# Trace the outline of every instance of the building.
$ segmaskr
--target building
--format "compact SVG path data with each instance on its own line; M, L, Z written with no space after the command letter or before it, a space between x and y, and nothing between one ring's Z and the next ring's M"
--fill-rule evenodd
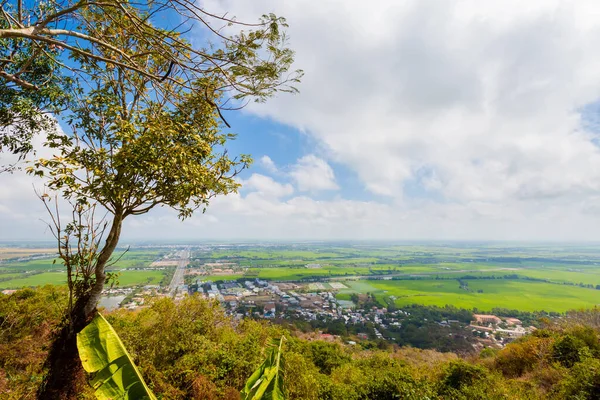
M498 317L494 315L474 314L473 316L476 322L481 325L482 324L484 325L489 324L496 325L502 322L502 320Z
M321 333L319 336L319 339L325 341L331 342L335 341L336 337L334 335Z
M269 312L274 313L275 313L276 309L275 303L271 302L265 304L264 309L265 313Z

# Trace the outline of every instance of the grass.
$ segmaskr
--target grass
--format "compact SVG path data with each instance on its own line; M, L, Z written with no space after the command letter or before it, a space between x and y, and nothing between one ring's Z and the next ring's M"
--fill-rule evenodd
M262 279L284 281L296 281L309 278L350 276L359 275L371 275L375 272L379 271L383 273L392 272L403 272L399 267L397 271L394 271L393 266L381 266L365 267L345 266L323 266L322 268L310 269L302 267L298 268L285 267L257 268L249 268L247 276L241 273L233 275L209 275L200 277L203 280L233 280L246 277L249 279L253 279L257 278Z
M155 285L160 283L167 270L155 270L157 271L149 270L134 270L132 271L120 271L120 275L118 279L119 283L118 287L123 287L140 285L151 284Z
M117 249L112 257L115 259L119 259L117 263L112 267L118 269L122 268L141 267L147 267L161 255L165 251L153 250L130 250L123 254L124 249ZM120 259L119 258L122 255Z
M18 262L14 261L10 261L0 264L0 270L7 271L28 271L61 270L65 269L61 262L57 259L55 265L52 258L47 259L42 259ZM122 268L139 267L146 267L159 256L160 252L156 250L130 250L122 256L116 264L112 268L118 269ZM121 255L123 250L117 250L112 258L116 259Z
M7 262L0 264L0 278L11 278L0 283L0 289L13 288L18 288L26 286L35 286L49 284L62 284L66 283L66 277L65 268L59 260L54 263L52 258L18 262ZM156 250L130 250L122 256L116 264L108 269L109 271L122 268L141 267L148 267L150 263L156 259L163 252ZM121 271L120 282L121 286L132 286L142 284L158 284L162 279L166 272L165 270L146 270L138 271L135 270L131 271ZM116 260L122 253L122 251L117 250L114 257ZM41 272L40 274L26 275L31 272Z
M529 269L517 271L519 275L548 280L554 282L565 282L580 283L596 285L600 284L600 270L597 266L595 269L581 269L585 272L552 269Z
M344 255L336 252L326 251L300 250L274 250L253 249L249 250L240 250L235 252L228 250L213 251L208 256L209 258L218 259L239 258L268 260L285 259L292 259L309 261L313 260L343 257ZM199 256L205 258L207 254L201 254Z
M45 272L38 274L33 274L29 276L0 282L0 289L18 289L24 287L29 287L42 286L47 284L56 285L66 284L66 272ZM142 270L140 271L122 271L118 279L119 283L118 287L124 287L151 284L159 284L167 270L159 270L155 271L149 270Z
M7 281L0 282L0 289L18 289L24 287L29 287L42 286L47 284L56 285L66 284L66 273L62 272L43 272L45 273L35 274L31 275L25 278L12 279Z
M463 308L485 310L490 310L495 307L499 307L529 311L541 310L563 312L568 310L594 306L600 304L600 291L584 288L546 283L495 279L497 280L471 280L467 282L471 292L460 289L457 281L438 280L374 281L351 281L345 282L351 289L341 291L344 299L352 292L362 293L371 292L379 296L397 296L397 305L417 304L443 306L448 304ZM483 289L483 293L476 292Z
M34 260L22 262L9 262L0 264L0 269L3 271L19 272L34 271L42 271L63 270L64 266L57 260L55 264L53 264L53 259L52 258L48 259Z

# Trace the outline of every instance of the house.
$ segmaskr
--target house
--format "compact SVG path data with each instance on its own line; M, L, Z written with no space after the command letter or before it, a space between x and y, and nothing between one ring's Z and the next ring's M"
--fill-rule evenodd
M320 333L320 339L322 340L331 342L335 341L335 336L330 334L326 334L322 333L321 335Z
M489 324L496 325L502 322L502 320L498 317L494 315L474 314L473 316L475 320L478 324L485 324L483 325Z
M315 307L312 301L304 298L304 299L300 301L300 306L303 308L313 308Z
M275 313L276 310L275 303L271 302L265 304L264 309L265 313Z
M505 318L505 322L510 326L521 326L522 324L522 323L519 319L515 318Z

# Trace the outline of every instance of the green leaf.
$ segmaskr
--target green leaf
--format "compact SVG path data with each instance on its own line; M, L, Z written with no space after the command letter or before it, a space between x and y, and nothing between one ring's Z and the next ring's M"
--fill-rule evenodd
M284 336L282 336L278 345L276 339L268 350L268 354L266 359L263 363L251 376L247 381L245 386L241 393L243 400L283 400L286 398L284 394L284 361L282 351Z
M84 328L77 336L77 345L83 367L88 373L92 373L93 377L90 383L95 390L96 398L101 399L119 399L130 400L145 399L156 400L155 395L150 391L114 329L99 312L91 323Z

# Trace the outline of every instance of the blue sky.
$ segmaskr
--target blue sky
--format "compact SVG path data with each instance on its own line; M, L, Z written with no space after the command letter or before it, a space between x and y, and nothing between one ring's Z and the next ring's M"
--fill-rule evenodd
M123 234L127 240L224 239L361 239L599 240L600 236L600 152L598 136L600 85L600 11L595 1L532 0L528 1L422 0L364 2L351 0L295 1L257 0L202 0L205 9L251 21L270 11L288 18L290 44L296 51L296 66L306 71L297 95L280 94L264 104L251 104L242 111L225 114L238 138L228 146L231 153L250 153L255 159L254 165L240 175L241 193L215 199L205 213L180 223L173 212L162 208L126 222ZM0 176L0 239L48 238L39 219L45 217L33 194L31 177Z
M251 154L255 162L251 167L240 174L240 179L248 179L254 174L259 174L276 177L279 182L293 184L294 180L289 174L292 167L303 157L313 155L322 159L326 157L326 151L320 147L320 143L308 133L268 118L261 118L246 112L230 112L225 114L225 117L232 127L228 130L238 135L236 140L231 141L228 147L232 154ZM311 192L314 199L330 199L336 197L355 200L369 200L375 196L368 192L353 171L345 165L329 161L328 164L333 172L339 187L336 189ZM264 163L264 157L268 157L278 169L277 173ZM247 191L242 187L242 193Z

